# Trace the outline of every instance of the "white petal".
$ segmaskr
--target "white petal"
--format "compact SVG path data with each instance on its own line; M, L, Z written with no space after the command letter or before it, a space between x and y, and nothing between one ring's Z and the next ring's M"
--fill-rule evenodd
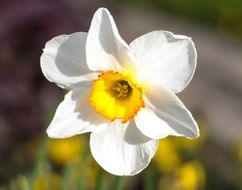
M70 35L61 35L54 38L47 42L43 51L41 58L41 65L42 71L45 76L49 81L54 82L61 87L70 89L79 86L84 81L89 81L97 78L97 74L94 73L88 69L86 62L86 55L85 49L86 43L87 33L82 32L78 32Z
M65 99L62 101L58 107L54 117L47 130L48 136L54 138L64 138L83 133L90 132L99 132L107 129L109 122L96 113L93 109L89 104L87 88L82 88L71 91L65 95Z
M147 98L146 103L146 107L139 111L135 119L137 126L141 131L142 133L151 138L156 139L160 139L165 137L169 135L178 136L183 136L190 139L194 138L199 136L199 130L197 125L191 114L184 105L178 98L175 94L167 89L160 87L151 87L147 91L146 96Z
M127 124L123 124L119 121L115 121L109 126L108 130L102 132L98 134L91 133L90 144L92 154L96 161L107 171L112 174L117 175L134 175L138 173L143 170L147 166L157 150L158 142L157 140L153 140L143 135L136 127L134 122Z
M87 63L90 69L94 71L109 71L107 70L120 71L122 66L129 66L133 64L134 56L129 47L124 41L119 34L118 30L112 16L107 9L103 8L99 8L94 15L91 24L88 34L86 47L87 59Z
M179 35L175 35L169 32L165 31L153 31L142 36L134 40L130 45L134 52L137 58L138 66L140 70L138 74L138 78L143 81L147 81L151 84L157 85L161 85L166 87L175 93L182 91L188 84L192 78L196 67L196 63L197 57L196 50L194 44L190 38L185 36Z

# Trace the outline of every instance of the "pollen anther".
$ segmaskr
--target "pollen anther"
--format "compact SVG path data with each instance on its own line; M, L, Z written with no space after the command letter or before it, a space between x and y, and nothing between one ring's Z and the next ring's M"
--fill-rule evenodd
M122 81L118 81L117 84L116 82L113 88L114 92L115 95L119 98L124 98L128 97L128 96L130 93L132 89L127 81L123 80L120 80Z

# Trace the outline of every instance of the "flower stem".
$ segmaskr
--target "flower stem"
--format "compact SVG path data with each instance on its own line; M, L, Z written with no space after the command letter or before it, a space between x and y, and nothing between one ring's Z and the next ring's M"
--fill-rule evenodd
M147 190L150 190L155 189L155 180L154 171L152 167L150 167L145 173L144 187L146 187L143 189Z
M122 184L122 177L118 176L116 176L114 181L113 188L111 189L116 190L121 190Z
M102 169L99 169L99 171L97 175L97 177L96 188L94 189L99 190L105 190L106 189L104 183L104 174Z

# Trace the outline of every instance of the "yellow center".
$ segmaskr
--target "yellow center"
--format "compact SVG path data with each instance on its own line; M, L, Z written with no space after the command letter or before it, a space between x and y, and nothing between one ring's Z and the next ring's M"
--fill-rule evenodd
M142 98L142 90L132 81L130 77L121 74L117 72L107 71L100 74L98 79L94 81L90 94L90 104L94 107L95 111L105 117L111 121L118 119L122 119L123 124L128 121L134 117L141 107L144 107L144 102Z

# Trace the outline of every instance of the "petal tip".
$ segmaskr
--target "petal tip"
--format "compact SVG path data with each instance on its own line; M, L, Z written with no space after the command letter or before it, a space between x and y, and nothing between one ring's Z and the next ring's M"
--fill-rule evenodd
M55 132L54 134L48 127L46 131L48 137L51 138L56 138Z
M102 12L109 13L108 9L104 7L101 7L97 9L95 14L98 14L96 13L101 14Z
M61 138L61 134L60 136L55 129L54 131L53 128L52 129L51 124L46 130L47 135L49 138L53 138L58 139L56 138Z
M58 132L52 129L48 129L51 127L48 127L46 131L48 137L51 138L58 139L67 138L71 137L75 135L77 135L80 133L73 133L67 134L63 134L60 132Z
M200 136L200 132L197 126L196 129L197 130L192 131L193 134L188 136L184 136L189 139L194 139L199 137Z

